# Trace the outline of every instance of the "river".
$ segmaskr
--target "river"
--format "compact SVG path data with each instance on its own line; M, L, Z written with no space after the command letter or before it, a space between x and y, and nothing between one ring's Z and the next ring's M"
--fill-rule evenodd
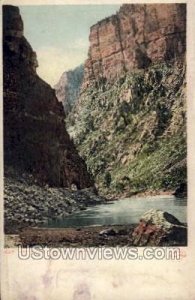
M52 220L48 221L47 227L52 228L80 227L84 226L107 225L115 225L134 224L138 223L141 216L145 212L152 208L161 210L166 211L172 214L182 222L187 222L187 199L179 198L172 196L161 196L134 197L123 199L118 200L106 203L88 207L85 211L79 211L69 215L64 218Z

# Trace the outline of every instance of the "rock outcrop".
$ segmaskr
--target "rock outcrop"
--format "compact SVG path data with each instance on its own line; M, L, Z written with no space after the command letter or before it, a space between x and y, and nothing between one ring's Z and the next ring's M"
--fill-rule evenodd
M134 246L187 246L187 227L183 224L176 218L172 215L166 212L152 209L147 212L141 217L139 225L135 229L132 235L133 237L133 242Z
M90 45L88 59L85 64L84 82L82 87L86 87L93 80L99 81L106 79L112 81L121 76L121 74L136 68L145 68L153 63L166 61L179 56L185 53L186 15L185 4L143 4L139 5L131 4L127 4L122 6L117 14L103 20L91 27L90 36L89 35Z
M127 4L122 6L117 14L99 22L91 28L90 37L89 57L85 64L84 79L79 100L67 118L67 127L88 167L95 177L98 186L102 192L107 194L128 196L135 192L150 190L161 190L174 189L181 184L186 182L186 92L185 33L186 29L185 25L186 11L185 4L148 4L144 5L134 4Z
M78 99L81 85L83 80L83 73L84 69L83 65L79 66L73 70L67 71L63 73L59 81L54 87L54 88L56 92L57 99L61 102L62 102L65 112L66 115L70 112L75 103Z
M38 65L35 53L28 42L23 35L23 24L18 7L4 5L3 8L3 48L4 102L4 152L5 166L10 165L29 172L35 175L39 183L48 183L49 185L56 186L70 187L74 183L78 189L88 187L93 185L93 181L87 171L86 165L83 160L79 155L65 128L65 116L62 104L58 102L53 89L36 74L36 69Z

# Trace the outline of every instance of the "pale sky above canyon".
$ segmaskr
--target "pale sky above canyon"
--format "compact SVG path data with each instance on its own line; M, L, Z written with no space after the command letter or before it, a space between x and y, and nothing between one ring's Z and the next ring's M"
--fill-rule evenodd
M102 19L115 13L119 9L120 5L62 5L64 6L54 5L51 6L45 5L39 6L20 6L20 10L24 25L24 34L31 45L34 51L36 51L39 65L37 71L38 75L52 86L57 83L61 75L64 71L72 69L84 62L87 57L87 55L89 44L88 38L89 38L90 27Z

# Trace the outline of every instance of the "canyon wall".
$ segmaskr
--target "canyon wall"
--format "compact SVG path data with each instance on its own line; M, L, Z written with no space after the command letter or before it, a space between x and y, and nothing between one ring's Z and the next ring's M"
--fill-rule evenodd
M99 22L91 27L89 38L90 42L89 53L84 69L84 79L79 99L75 106L67 118L67 127L88 167L93 174L97 184L102 193L114 195L118 194L127 196L137 192L149 190L165 190L174 189L181 184L186 184L186 147L186 64L185 60L186 38L186 4L126 4L121 6L118 13Z
M130 4L125 4L120 9L118 13L99 22L91 27L89 38L90 42L90 46L87 60L85 64L84 82L83 87L85 87L93 80L98 81L104 79L112 81L121 76L122 73L137 68L143 68L147 67L153 63L164 61L180 56L185 53L185 39L186 13L185 4L142 4L138 5Z
M83 75L84 69L83 65L81 65L76 68L72 70L64 72L61 77L59 81L54 87L58 101L62 102L64 109L65 113L68 114L71 110L75 103L78 99L80 91L80 89L83 79Z
M3 72L4 104L4 150L5 170L8 165L18 169L24 170L35 175L39 183L48 183L48 185L70 187L73 183L79 188L85 188L93 185L93 181L87 171L86 165L83 160L79 155L65 128L65 116L62 104L58 102L53 89L37 75L36 70L38 65L35 53L23 34L23 24L18 7L4 5L3 8Z

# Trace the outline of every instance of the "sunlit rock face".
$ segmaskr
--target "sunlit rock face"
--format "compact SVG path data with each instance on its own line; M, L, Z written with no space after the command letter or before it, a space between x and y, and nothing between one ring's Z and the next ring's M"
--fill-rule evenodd
M38 182L43 183L47 183L51 185L68 187L74 184L79 188L89 187L93 185L93 181L87 171L86 166L83 160L79 155L65 128L65 116L62 104L58 102L53 89L37 75L36 70L38 65L35 53L30 45L23 35L23 24L18 7L4 5L3 8L3 48L4 102L4 153L5 163L32 173L37 177Z
M90 45L88 59L85 64L84 81L84 87L88 85L92 79L99 80L105 78L109 80L113 80L121 76L121 73L137 68L143 68L147 67L153 63L164 61L180 56L185 52L185 36L186 14L185 4L135 4L125 4L120 9L118 13L99 22L91 27L89 39Z

